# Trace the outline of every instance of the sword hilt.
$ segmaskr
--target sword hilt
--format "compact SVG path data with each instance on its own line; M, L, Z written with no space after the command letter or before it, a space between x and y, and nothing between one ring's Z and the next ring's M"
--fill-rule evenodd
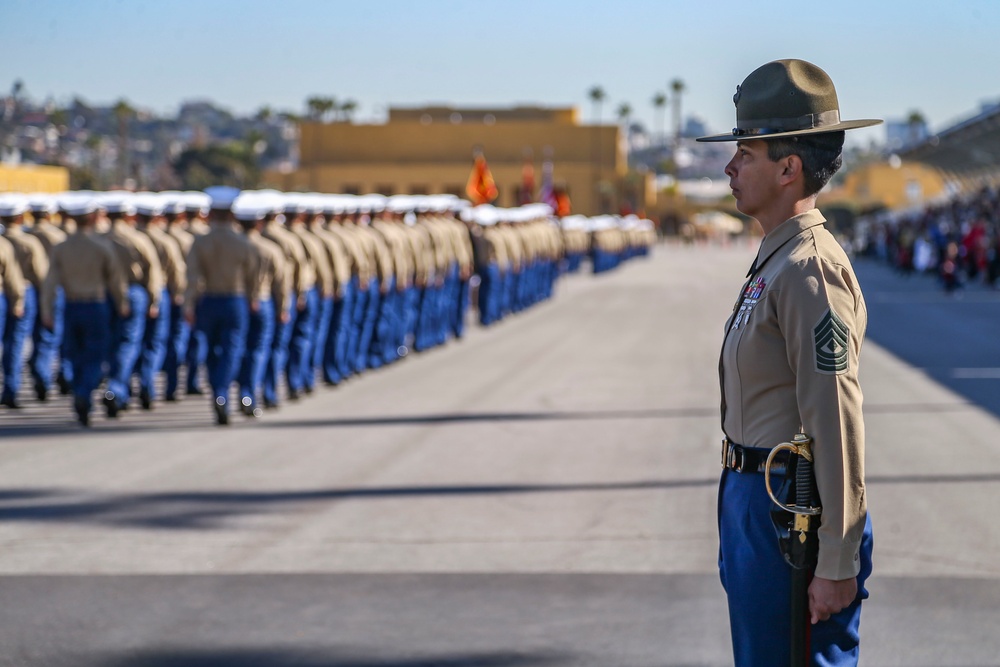
M766 490L773 503L792 514L808 516L819 516L822 512L822 507L813 505L813 458L811 450L811 438L803 433L799 433L789 442L783 442L771 449L766 460L764 473ZM770 478L771 470L775 456L781 451L788 451L799 457L796 466L795 484L796 496L794 505L785 504L777 498L772 488Z

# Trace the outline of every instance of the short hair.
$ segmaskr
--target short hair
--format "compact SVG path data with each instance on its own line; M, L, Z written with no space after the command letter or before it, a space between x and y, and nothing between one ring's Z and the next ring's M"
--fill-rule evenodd
M773 162L792 155L798 155L802 162L806 196L811 196L819 192L842 166L842 153L845 137L845 131L777 138L766 141L769 160Z

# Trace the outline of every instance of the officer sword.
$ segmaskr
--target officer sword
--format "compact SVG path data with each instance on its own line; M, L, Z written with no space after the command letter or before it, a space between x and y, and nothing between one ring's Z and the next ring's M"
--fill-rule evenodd
M810 636L808 588L817 559L818 541L816 530L822 510L819 505L813 469L812 439L804 433L799 433L789 442L782 443L773 448L767 458L765 468L765 483L768 495L776 506L772 511L772 520L779 534L779 543L786 561L791 567L791 590L790 599L791 621L791 667L805 667L810 664L809 640ZM792 502L787 504L778 499L772 489L770 475L775 456L779 451L789 451L789 459L786 470L785 488Z

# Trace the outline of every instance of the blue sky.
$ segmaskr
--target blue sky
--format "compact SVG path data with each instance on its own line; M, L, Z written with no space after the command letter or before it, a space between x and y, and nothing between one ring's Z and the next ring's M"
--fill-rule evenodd
M510 1L286 0L0 0L0 91L20 78L32 96L67 101L77 94L95 105L126 98L134 105L161 112L174 111L183 100L206 97L239 113L265 106L301 112L307 97L317 94L358 101L357 120L380 118L387 106L438 102L474 106L505 106L519 103L579 106L586 121L594 115L586 92L597 83L609 94L601 116L610 120L621 102L630 103L635 119L653 126L652 96L678 77L686 83L682 112L702 117L713 131L727 131L733 124L732 93L754 67L774 59L797 56L826 68L836 82L845 118L904 118L910 110L920 110L936 130L977 110L982 102L1000 100L996 33L1000 27L1000 3L995 0L928 1L854 0L820 3L711 0Z

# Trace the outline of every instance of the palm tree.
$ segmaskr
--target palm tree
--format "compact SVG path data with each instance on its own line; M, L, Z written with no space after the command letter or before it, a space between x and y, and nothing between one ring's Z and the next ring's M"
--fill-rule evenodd
M671 83L670 87L673 93L672 99L673 103L673 109L675 137L675 147L679 146L681 130L681 97L686 88L684 81L676 77Z
M340 105L339 110L343 115L343 119L347 122L351 122L353 112L358 108L358 104L355 100L347 99Z
M911 110L907 117L907 124L910 144L915 144L920 140L921 132L926 126L926 119L922 113L918 110Z
M653 97L652 102L656 116L657 128L659 131L660 142L663 143L664 139L664 123L665 109L667 102L667 97L665 93L661 92L657 92Z
M623 127L623 136L625 140L626 152L628 151L630 132L630 119L633 111L631 105L626 102L622 102L617 109L617 114L619 121Z
M606 98L606 94L603 88L599 85L595 85L589 90L588 95L590 99L595 105L595 124L600 124L601 106L603 102Z
M308 117L313 120L322 122L328 114L336 109L336 100L331 97L314 96L306 99L307 113Z
M123 188L130 170L128 146L129 123L135 114L135 110L123 97L113 106L113 112L118 124L118 151L119 185Z

